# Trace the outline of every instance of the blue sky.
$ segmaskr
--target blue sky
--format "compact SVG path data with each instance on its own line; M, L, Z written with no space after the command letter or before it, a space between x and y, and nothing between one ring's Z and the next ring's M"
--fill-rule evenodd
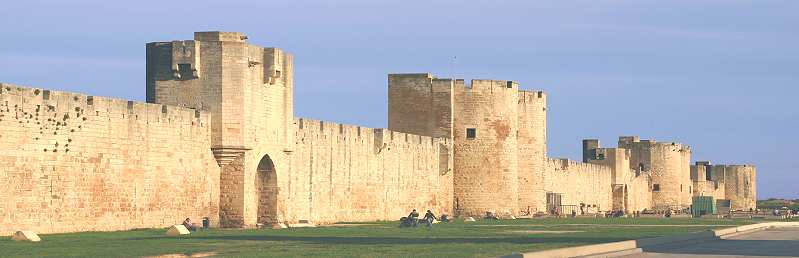
M503 79L521 82L522 88L546 90L549 95L549 156L580 159L581 138L600 138L605 146L614 146L618 135L638 135L663 141L679 141L693 146L693 160L710 160L716 163L750 163L758 165L758 197L799 197L799 107L799 1L783 0L655 1L350 1L41 1L5 1L0 8L0 81L89 94L144 100L145 90L145 42L191 39L194 31L216 30L245 32L254 44L280 47L295 54L295 115L375 127L386 127L386 73L431 72L440 77Z

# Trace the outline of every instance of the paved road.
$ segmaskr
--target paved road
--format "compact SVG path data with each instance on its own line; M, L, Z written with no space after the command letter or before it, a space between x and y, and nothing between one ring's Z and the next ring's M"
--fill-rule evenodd
M755 232L734 237L724 240L719 240L697 243L687 243L672 245L661 246L650 249L645 249L644 253L624 257L699 257L703 258L718 257L728 258L733 257L799 257L799 227L792 227L790 228L778 228Z

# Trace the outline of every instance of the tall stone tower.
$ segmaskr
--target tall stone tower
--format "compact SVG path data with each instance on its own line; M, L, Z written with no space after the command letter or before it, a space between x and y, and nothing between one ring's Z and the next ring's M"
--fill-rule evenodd
M388 74L388 129L396 131L434 137L452 138L453 109L454 99L453 91L454 79L441 79L433 77L431 73L420 73L418 74Z
M678 143L668 142L656 142L652 140L641 140L636 136L623 136L619 138L618 147L631 150L630 167L639 169L640 171L651 172L652 184L652 198L653 208L658 210L673 209L682 209L690 206L693 189L690 172L690 164L691 150L689 146Z
M519 191L518 176L518 97L518 84L511 81L487 80L472 80L470 85L465 85L464 80L456 80L454 89L455 95L454 138L454 170L455 208L458 216L482 216L487 210L503 215L518 213L518 195Z
M526 212L533 213L546 210L546 195L543 184L544 176L545 164L547 157L547 95L542 91L520 91L518 93L518 168L519 166L518 175L519 193L518 195L519 209Z
M212 150L222 170L221 179L220 218L222 226L245 227L278 220L280 209L279 180L287 171L289 159L293 146L293 60L291 55L277 48L265 48L248 44L244 34L236 32L196 32L193 40L147 43L147 102L181 106L211 112Z
M542 184L546 155L546 95L540 91L520 91L517 83L511 81L489 80L472 80L468 86L463 79L438 79L427 73L415 74L389 74L389 129L397 131L436 137L445 137L453 139L453 163L455 210L456 216L482 216L487 210L503 215L516 215L520 210L535 211L545 210L545 195Z
M747 210L756 208L756 167L751 165L716 165L712 167L714 176L719 175L724 185L725 197L731 201L731 210Z

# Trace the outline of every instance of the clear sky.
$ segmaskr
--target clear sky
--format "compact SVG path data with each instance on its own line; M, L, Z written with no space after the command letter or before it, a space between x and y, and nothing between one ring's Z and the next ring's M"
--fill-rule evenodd
M799 198L799 107L799 1L786 0L648 1L462 1L350 1L241 1L237 0L193 1L4 1L0 7L0 81L47 88L139 100L145 97L145 42L191 39L194 31L216 30L245 32L256 45L280 47L295 54L295 115L374 127L386 127L387 73L430 72L440 77L518 80L522 88L547 90L549 97L549 156L579 159L582 138L599 138L605 146L615 146L618 135L639 135L645 139L682 142L693 146L693 159L733 164L748 163L758 165L758 198L779 197Z

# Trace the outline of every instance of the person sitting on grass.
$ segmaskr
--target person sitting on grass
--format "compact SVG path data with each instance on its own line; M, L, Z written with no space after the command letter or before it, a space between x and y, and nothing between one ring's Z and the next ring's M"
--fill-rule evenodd
M188 229L192 231L197 231L197 227L198 228L195 224L191 222L190 218L186 218L183 222L182 225L186 227Z
M417 209L413 209L411 213L409 214L407 218L410 222L411 226L415 227L418 226L418 221L419 213L415 210Z
M432 227L433 221L437 219L435 215L433 214L431 210L427 210L427 211L424 217L423 218L425 222L427 225L428 229L431 229Z

